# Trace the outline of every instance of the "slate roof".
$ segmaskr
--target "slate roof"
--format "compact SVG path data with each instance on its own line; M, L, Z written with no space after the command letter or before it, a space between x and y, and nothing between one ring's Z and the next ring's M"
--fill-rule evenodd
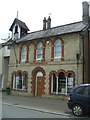
M16 42L20 42L33 40L41 38L45 38L53 36L66 34L70 33L79 32L83 30L86 26L87 25L84 25L82 21L78 22L73 23L60 26L54 27L49 29L43 30L32 32L21 38L16 41Z
M16 18L15 18L9 30L12 31L13 27L13 26L16 22L20 27L25 29L29 31L29 30L25 23L20 20Z

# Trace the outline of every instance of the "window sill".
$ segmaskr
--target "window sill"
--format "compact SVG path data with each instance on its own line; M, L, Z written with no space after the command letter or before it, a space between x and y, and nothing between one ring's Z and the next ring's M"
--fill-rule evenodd
M13 89L11 90L16 91L27 92L27 90L19 89Z

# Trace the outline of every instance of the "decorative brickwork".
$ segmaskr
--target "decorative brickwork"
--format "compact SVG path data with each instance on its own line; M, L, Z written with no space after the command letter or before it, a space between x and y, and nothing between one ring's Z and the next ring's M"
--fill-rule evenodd
M45 81L45 76L46 74L43 68L39 67L36 67L32 72L32 78L31 76L32 82L32 92L34 96L35 94L36 82L36 75L40 70L43 74L44 79Z

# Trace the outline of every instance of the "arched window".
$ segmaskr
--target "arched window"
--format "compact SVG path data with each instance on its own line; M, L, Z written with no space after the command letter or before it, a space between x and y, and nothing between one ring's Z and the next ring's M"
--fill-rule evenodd
M59 39L57 40L56 41L54 45L54 58L61 58L62 56L62 45L60 40Z
M59 72L53 73L51 75L51 80L50 85L51 93L56 94L68 94L75 84L75 75L73 71L71 71L65 72L67 71L60 69L62 70L57 71Z
M54 74L54 72L51 76L51 93L56 94L66 94L67 90L66 92L66 80L65 73L63 72L58 73L60 74Z
M43 48L43 46L41 42L37 44L36 55L36 60L42 60Z
M26 73L21 72L17 72L17 74L14 73L12 77L12 89L18 90L22 90L26 91L27 89L27 83L28 77Z
M16 77L16 88L18 89L22 89L22 74L19 72Z
M27 55L27 47L26 46L22 46L21 55L21 61L26 61Z

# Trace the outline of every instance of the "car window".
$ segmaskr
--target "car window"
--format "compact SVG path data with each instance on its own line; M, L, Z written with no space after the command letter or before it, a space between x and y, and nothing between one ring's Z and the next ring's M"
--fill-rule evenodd
M75 90L75 93L80 94L84 94L84 92L86 88L86 86L82 86L78 88Z
M90 95L90 86L88 86L88 95Z
M88 95L90 95L90 86L87 86L83 94Z

